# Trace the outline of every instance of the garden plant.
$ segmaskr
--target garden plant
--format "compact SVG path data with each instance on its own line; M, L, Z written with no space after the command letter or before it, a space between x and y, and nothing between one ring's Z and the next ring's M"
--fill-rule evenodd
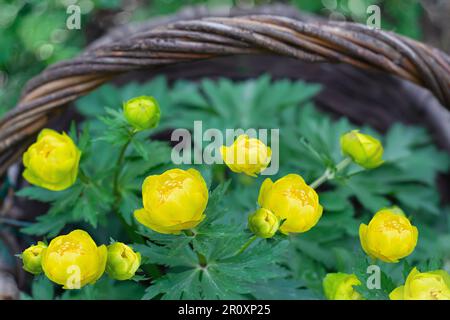
M425 40L430 31L419 26L426 6L415 0L407 8L392 0L288 1L272 6L263 1L235 1L228 7L215 7L212 1L188 1L202 6L187 7L172 16L154 17L181 9L186 1L152 1L147 7L139 1L33 1L0 1L0 38L6 45L0 56L0 298L31 300L124 299L165 300L450 300L450 130L450 57ZM70 30L65 20L72 11L64 11L69 5L80 6L83 29ZM384 13L378 27L367 23L368 6Z

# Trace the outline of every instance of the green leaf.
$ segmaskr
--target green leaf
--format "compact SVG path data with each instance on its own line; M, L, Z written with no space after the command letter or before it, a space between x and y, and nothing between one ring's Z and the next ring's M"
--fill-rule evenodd
M33 299L36 300L52 300L54 297L54 284L43 275L39 275L34 278L31 288L31 294Z

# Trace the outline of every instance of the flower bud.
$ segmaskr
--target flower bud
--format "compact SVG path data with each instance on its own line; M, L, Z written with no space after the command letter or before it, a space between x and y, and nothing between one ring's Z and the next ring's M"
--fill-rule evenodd
M326 298L329 300L361 300L364 298L354 288L354 286L358 286L362 284L359 279L353 274L339 273L330 273L326 275L323 281L323 286Z
M133 277L140 265L141 260L141 256L139 252L134 252L130 247L120 242L116 242L108 246L108 256L107 260L106 271L111 278L118 280L127 280Z
M264 238L270 238L274 236L277 231L279 227L279 219L270 211L261 207L248 217L248 222L249 228L253 233L259 237Z
M66 235L59 236L53 239L43 253L42 260L42 267L45 274L50 280L58 284L63 285L63 289L78 289L88 284L93 284L101 277L105 270L107 255L107 249L105 245L97 247L97 245L87 232L80 230L75 230Z
M396 288L390 293L389 298L392 300L450 300L450 276L445 270L438 270L421 273L415 268L413 268L408 276L404 285Z
M50 190L57 191L66 189L73 185L76 181L81 153L74 143L71 138L64 133L60 134L54 130L48 129L43 129L38 136L37 141L29 147L23 156L23 162L25 169L22 176L30 183Z
M240 135L230 147L222 146L220 150L221 155L225 163L233 172L240 173L255 177L261 172L266 169L271 160L271 149L258 139L249 137L248 135Z
M23 269L31 273L36 275L41 273L42 272L42 268L41 263L43 250L48 247L47 246L44 242L39 241L36 245L33 245L23 251L22 256L23 265Z
M278 217L279 220L285 220L280 227L280 231L285 234L292 233L300 233L308 231L317 224L322 214L323 209L319 202L319 198L315 190L306 184L302 177L296 174L289 174L274 182L268 177L261 186L258 199L258 202L261 207L269 210Z
M138 222L151 229L157 232L167 234L178 234L182 231L196 227L205 217L204 212L206 208L208 200L208 189L205 181L201 175L197 170L193 169L184 170L180 169L172 169L166 171L160 175L152 175L147 177L144 181L142 188L143 208L135 211L134 215Z
M418 231L416 227L411 225L410 221L405 216L403 211L396 207L379 210L371 220L368 225L361 224L359 230L360 240L363 250L370 256L381 260L385 262L395 263L412 253L417 243L418 235Z
M369 135L363 134L358 132L358 130L353 130L341 136L340 141L341 147L343 154L350 157L354 162L363 167L367 169L371 169L375 168L379 166L383 163L382 157L383 153L383 147L380 141Z
M123 107L124 111L124 115L129 124L139 131L154 128L158 125L160 118L160 110L159 106L157 102L153 97L147 96L142 96L131 99L124 103Z

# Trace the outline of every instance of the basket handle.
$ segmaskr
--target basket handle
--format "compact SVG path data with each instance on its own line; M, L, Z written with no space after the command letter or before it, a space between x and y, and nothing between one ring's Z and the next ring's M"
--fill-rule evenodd
M313 21L309 19L294 19L283 16L263 15L248 15L235 17L214 17L172 22L149 29L145 28L129 29L129 35L120 37L106 37L96 42L76 58L52 65L27 83L19 103L0 120L0 175L5 172L6 168L18 158L34 137L37 132L44 127L56 110L88 93L117 75L136 70L228 55L272 53L311 62L321 62L344 63L360 68L384 72L407 80L429 90L446 109L450 109L450 57L439 50L402 36L390 32L375 30L360 24L341 22Z

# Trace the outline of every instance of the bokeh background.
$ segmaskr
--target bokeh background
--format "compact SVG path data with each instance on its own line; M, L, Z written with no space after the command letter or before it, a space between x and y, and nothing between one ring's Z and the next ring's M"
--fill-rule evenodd
M450 53L450 0L286 0L282 1L266 0L101 0L0 0L0 116L15 106L25 83L51 64L76 56L90 43L114 28L164 15L168 15L197 6L203 6L209 9L250 8L256 6L276 4L290 5L306 13L320 15L327 19L365 22L367 18L366 7L372 4L380 5L382 12L382 28L396 32L429 44ZM302 78L309 82L318 82L324 85L323 90L315 100L319 107L327 111L347 109L352 121L370 117L374 128L383 132L394 122L419 123L422 115L406 114L401 111L421 102L413 97L406 95L407 89L399 87L395 79L375 75L365 76L363 82L358 80L362 75L343 66L333 67L337 72L331 74L327 65L319 73L314 67L286 60L275 64L281 57L260 57L261 61L247 70L247 77L255 77L263 72L259 67L270 65L273 77L278 78L292 70L302 70ZM1 234L0 251L0 299L16 297L18 288L29 291L30 277L25 275L18 260L7 251L19 252L27 245L27 241L6 232ZM207 75L211 65L205 61L193 68L172 68L167 72L169 81L177 80L180 75L189 78L196 78L198 73ZM80 5L81 13L81 30L67 30L66 25L66 8L72 4ZM33 203L20 204L21 210L17 217L30 221L48 209ZM230 66L235 60L214 60L215 73L231 78L240 78L239 72L234 72ZM445 202L449 201L447 175L437 181ZM99 99L109 99L117 91L112 87L107 87L92 97ZM388 120L371 111L375 105L392 110ZM147 78L148 74L122 76L115 84L127 84L143 76ZM58 125L58 129L67 128L70 119L79 119L70 110ZM0 208L8 206L2 199L7 193L7 185L0 180ZM354 82L338 81L343 73L354 77ZM33 292L33 296L46 297L47 292ZM84 101L93 106L88 97ZM19 220L9 221L16 224ZM390 107L395 104L395 110Z
M237 7L250 8L254 6L278 3L293 5L303 11L322 15L331 19L348 20L362 22L366 20L366 7L371 4L378 4L382 10L382 28L396 32L431 44L449 53L450 46L450 1L446 0L289 0L282 1L266 0L114 0L0 0L0 116L16 104L22 87L26 81L50 64L76 56L86 45L112 28L135 21L141 21L152 17L171 14L187 6L198 5L210 7ZM82 15L81 22L82 30L69 30L65 27L67 18L66 9L72 3L80 6Z

